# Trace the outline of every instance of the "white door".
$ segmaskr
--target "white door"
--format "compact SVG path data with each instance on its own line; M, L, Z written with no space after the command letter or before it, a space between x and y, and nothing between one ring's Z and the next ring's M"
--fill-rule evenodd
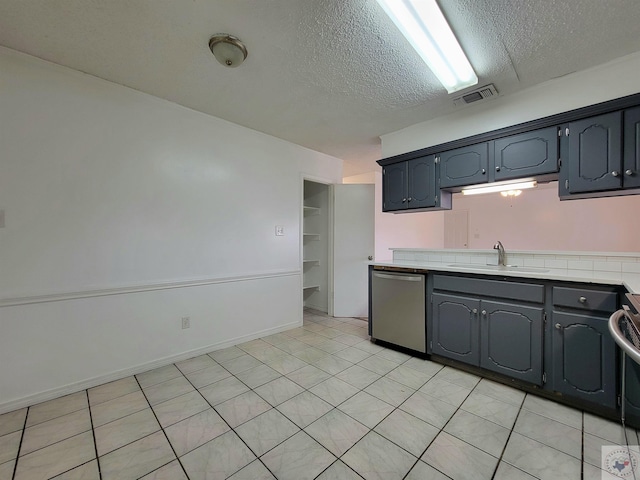
M333 208L334 219L333 224L333 317L368 317L368 267L369 257L374 255L374 229L375 207L374 192L375 186L371 184L340 184L332 186Z

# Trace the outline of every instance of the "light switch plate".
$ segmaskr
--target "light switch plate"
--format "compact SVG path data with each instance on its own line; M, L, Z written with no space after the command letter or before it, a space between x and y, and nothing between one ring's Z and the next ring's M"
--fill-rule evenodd
M284 227L282 226L276 226L275 229L275 235L278 236L284 236Z

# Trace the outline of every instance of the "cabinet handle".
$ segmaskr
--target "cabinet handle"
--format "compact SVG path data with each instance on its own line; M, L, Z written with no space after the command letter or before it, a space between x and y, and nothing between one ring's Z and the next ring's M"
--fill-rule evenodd
M478 313L478 309L476 308L475 307L472 311L473 314L477 314Z
M482 313L481 311L482 316L486 316L487 315L487 311L486 310L482 310Z
M483 168L481 172L483 175L486 173L486 169Z
M613 177L617 177L619 176L619 172L614 170L614 171L611 172L611 173Z
M587 302L587 298L583 296L582 295L579 299L579 302L583 304L586 304Z
M402 203L404 203L408 200L405 198L404 198L402 199Z
M408 202L411 202L412 201L412 197L409 197L408 200Z
M369 255L368 258L369 261L372 261L373 260L373 256Z
M555 326L556 329L558 330L562 330L562 325L560 323L556 323Z
M495 169L498 173L500 170L500 166L496 166Z
M625 171L625 175L629 176L633 176L634 172L630 169L628 169Z

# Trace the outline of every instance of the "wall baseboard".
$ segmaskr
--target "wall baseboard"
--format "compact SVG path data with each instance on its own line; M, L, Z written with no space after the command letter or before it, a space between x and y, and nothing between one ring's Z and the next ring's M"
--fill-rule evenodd
M132 367L67 385L49 390L8 402L0 403L0 414L27 407L63 396L71 394L133 375L178 362L201 355L288 330L294 328L302 326L301 320L228 340L178 354L159 359Z

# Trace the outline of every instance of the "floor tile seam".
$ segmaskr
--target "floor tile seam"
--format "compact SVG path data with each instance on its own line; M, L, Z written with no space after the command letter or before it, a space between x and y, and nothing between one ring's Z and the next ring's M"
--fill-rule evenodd
M15 479L16 474L19 460L20 456L20 452L22 448L22 443L24 439L25 432L27 427L26 427L29 411L31 407L27 407L27 413L26 411L21 434L21 436L16 454L14 461L13 471L12 474L11 479ZM14 431L10 433L15 433ZM18 431L20 430L16 430L16 432Z
M30 409L26 416L24 429L30 428L35 426L40 425L49 421L55 420L69 414L76 413L81 410L88 408L89 405L84 406L71 411L66 412L62 414L56 415L55 417L49 418L43 421L38 422L32 425L27 425L28 420L29 416L28 415L32 408L33 408L38 405L38 404L27 407ZM64 396L73 395L80 393L87 390L82 390L70 394L55 398L50 400L56 400L64 397ZM15 433L14 431L10 433Z
M541 412L532 410L528 408L523 405L522 408L528 412L533 413L546 418L546 419L551 420L555 422L561 423L566 426L571 427L575 429L576 427L565 422L557 418L554 418ZM584 411L580 410L579 411L581 417L585 416L583 415ZM531 395L528 392L527 395ZM542 397L537 397L540 398L544 398ZM561 405L563 404L559 404L557 405Z
M169 438L156 413L151 405L149 405L153 414L156 419L156 421L160 427L160 432L161 430L163 434L166 441L171 449L173 453L175 458L171 460L157 469L162 468L169 463L170 463L175 460L179 462L181 469L182 467L183 472L187 478L188 479L189 479L189 475L187 474L186 470L173 446L173 445L169 439ZM147 475L151 472L148 472L141 476L143 476ZM157 431L150 434L151 435L157 433ZM129 445L134 442L132 442L127 445ZM97 443L96 445L96 450L97 448ZM155 471L156 470L152 470L152 472ZM206 401L206 399L202 398ZM147 437L143 437L141 438L145 438ZM102 480L102 477L100 477L101 479ZM198 393L200 393L199 390ZM141 439L136 440L137 441ZM146 399L146 394L145 397ZM175 422L178 423L180 422Z
M339 461L347 468L353 472L357 477L364 480L364 477L363 477L356 471L347 464L338 458L335 458L337 459L328 466L321 472L318 475L314 477L314 480L317 480L321 476L336 463Z
M515 422L512 431L529 439L535 441L560 452L582 461L584 457L584 433L582 430L571 427L564 424L563 425L574 430L578 431L580 434L581 449L580 452L581 452L579 457L575 455L561 450L549 444L542 440L535 438L528 434L517 429Z
M537 478L534 474L523 469L517 466L512 464L504 459L504 455L510 442L514 432L514 428L524 408L524 402L526 398L526 394L522 402L515 419L514 420L513 426L510 430L506 441L501 453L495 470L493 476L495 476L499 467L500 463L504 461L504 462L525 473ZM582 471L582 465L581 468ZM582 473L581 476L582 479Z
M208 365L204 367L198 368L198 369L187 372L183 372L177 365L178 364L174 364L179 370L182 375L186 377L188 375L190 375L199 372L208 368L212 368L216 365L218 365L224 368L222 365L213 359L210 359L215 362L215 365ZM196 357L191 357L194 358L198 358ZM186 359L189 360L191 359Z
M30 455L35 454L40 451L51 446L56 445L67 440L74 438L87 433L91 431L93 436L95 437L93 432L93 428L88 429L65 438L56 441L44 446L37 449L24 454L21 454L19 449L18 457L16 457L16 461L21 458L23 458ZM19 446L20 450L22 446L22 438ZM94 439L94 445L95 443L95 438Z

